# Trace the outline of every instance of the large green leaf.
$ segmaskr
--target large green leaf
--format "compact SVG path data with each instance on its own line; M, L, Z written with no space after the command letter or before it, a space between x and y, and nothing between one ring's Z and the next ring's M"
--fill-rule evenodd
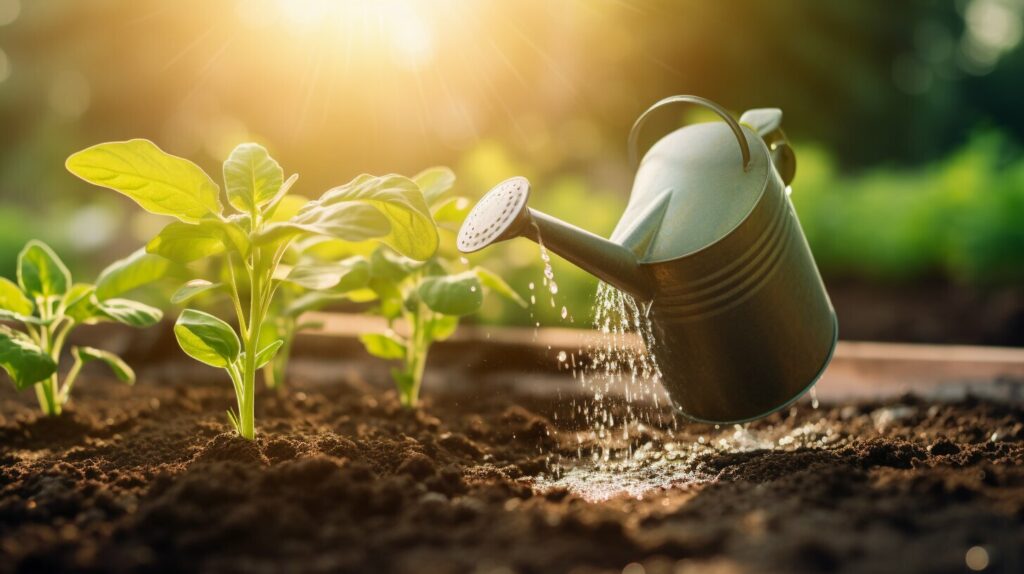
M435 166L424 170L412 178L420 189L427 203L432 206L436 203L438 199L454 185L456 177L454 173L451 169L441 166Z
M161 310L139 302L126 299L113 298L101 301L94 299L93 303L98 309L95 317L109 320L131 326L142 328L151 326L159 322L163 315Z
M145 248L140 248L127 257L119 260L111 264L100 273L96 282L96 295L100 300L118 296L161 279L166 276L172 267L172 262L168 259L160 256L147 253Z
M299 213L298 218L321 209L356 202L374 206L385 216L391 225L390 231L379 239L403 255L419 260L424 260L432 256L437 249L439 240L435 223L418 185L408 178L398 175L375 176L364 174L344 185L329 190L318 200L311 202Z
M321 290L330 289L338 293L364 287L368 282L370 277L369 264L365 258L357 256L333 263L309 262L302 262L291 269L285 280L307 289L314 290Z
M421 282L418 291L419 297L430 309L438 313L460 316L472 313L479 309L483 301L481 284L476 272L468 271L456 275L438 276L428 277Z
M223 287L223 283L215 283L202 279L193 279L181 286L170 298L171 303L176 305L184 303L202 293Z
M502 278L495 273L485 268L477 266L473 269L483 286L525 308L528 306L525 300Z
M50 247L38 240L30 240L18 255L18 266L17 273L18 283L25 294L35 297L39 296L46 297L63 295L71 285L71 275L67 268L64 264Z
M0 310L5 310L21 316L31 316L34 310L33 302L26 296L18 285L8 279L0 277Z
M147 244L146 251L178 263L185 264L210 256L224 252L224 245L223 236L220 231L212 226L177 222L172 222Z
M53 359L38 346L28 336L0 324L0 366L5 370L19 390L25 389L40 381L49 377L56 371L57 366Z
M83 363L94 361L99 361L104 363L108 366L118 379L130 385L135 383L136 377L133 369L118 356L107 351L90 347L76 347L71 350Z
M228 202L240 212L252 213L272 201L282 186L284 180L282 167L269 154L265 148L255 143L244 143L237 146L231 153L223 165L223 176Z
M299 214L284 222L271 223L265 226L264 230L255 236L254 243L260 245L275 243L293 236L304 234L323 235L347 241L360 241L385 236L393 229L387 217L372 205L355 203L342 203L328 206L317 205L309 209L304 208Z
M406 354L406 345L395 337L387 334L368 333L360 335L359 338L369 354L382 359L396 360L400 360L404 358Z
M241 346L237 335L230 325L215 316L198 310L186 309L179 317L174 328L174 332L180 346L185 353L197 360L208 365L224 368L238 359L241 350Z
M222 211L217 184L200 168L190 161L168 154L148 140L136 139L127 141L102 143L73 154L66 160L66 167L73 174L90 183L112 189L131 198L146 210L156 214L173 216L185 222L194 223L211 214L219 216Z

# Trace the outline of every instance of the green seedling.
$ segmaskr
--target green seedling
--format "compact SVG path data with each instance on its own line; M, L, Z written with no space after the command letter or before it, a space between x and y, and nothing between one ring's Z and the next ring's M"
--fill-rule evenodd
M264 324L281 284L330 277L339 273L332 266L282 265L282 261L291 243L315 235L350 241L379 240L414 260L429 260L438 246L438 235L427 204L414 181L395 175L362 175L291 212L281 205L298 176L294 175L285 180L282 168L263 147L252 143L239 145L223 163L223 180L228 204L234 213L225 213L219 186L200 168L187 160L166 153L145 139L99 144L70 156L67 169L84 180L124 194L152 213L176 217L147 245L147 251L182 264L192 264L216 256L218 275L188 281L171 300L183 304L202 293L224 292L233 305L238 330L213 314L194 309L184 309L173 329L183 351L200 362L225 370L234 384L238 413L228 410L228 418L240 436L252 440L255 436L255 378L257 370L269 363L285 342L281 339L263 341Z
M449 338L457 328L460 317L474 313L482 306L485 289L506 297L525 307L525 301L499 276L480 266L457 271L456 267L466 265L451 245L445 245L443 250L424 262L414 261L382 246L374 251L370 257L368 286L378 299L376 311L387 319L389 327L386 333L368 333L360 337L365 348L372 356L400 362L400 366L390 370L397 387L401 404L408 409L417 407L428 354L432 343ZM454 243L454 233L470 209L470 201L463 197L444 197L455 181L454 174L446 168L427 169L414 178L431 207L433 216L440 229L446 231L447 243Z
M42 242L34 240L27 243L18 256L17 283L0 277L0 319L22 325L24 332L0 324L0 364L20 391L34 386L41 409L46 415L55 416L61 413L84 364L95 361L105 363L122 382L134 384L135 373L124 361L111 352L87 346L72 346L73 364L62 379L57 368L68 335L76 325L104 322L115 322L137 327L149 327L161 319L162 311L142 303L117 296L163 275L169 266L167 261L140 252L113 264L101 273L96 284L74 283L66 266L51 248Z
M349 299L351 293L364 291L369 279L369 263L366 257L358 255L348 256L330 263L321 257L305 253L303 247L317 242L294 243L291 255L298 269L317 270L316 274L305 273L294 276L290 282L281 286L279 293L264 324L263 341L268 342L279 339L283 341L281 348L271 361L263 367L264 380L268 388L279 390L283 388L286 378L286 373L295 336L302 331L322 327L321 323L302 318L306 312L320 309L333 302Z

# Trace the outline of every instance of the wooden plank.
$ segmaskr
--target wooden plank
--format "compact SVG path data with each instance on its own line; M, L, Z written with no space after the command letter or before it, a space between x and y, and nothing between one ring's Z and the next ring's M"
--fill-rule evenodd
M816 387L819 398L826 400L839 400L852 397L885 396L907 392L930 392L939 386L962 388L1007 379L1024 381L1024 349L971 346L930 345L840 341L831 364ZM560 351L577 354L602 340L597 332L585 329L497 327L473 325L462 326L450 340L436 345L431 356L431 368L464 369L478 373L516 373L516 378L543 380L538 385L551 385L550 378L572 379L560 368L555 358ZM357 334L383 330L387 325L377 317L314 312L308 319L323 322L323 329L303 335L297 346L298 353L326 358L360 352ZM632 346L640 346L638 337L626 336L625 343Z

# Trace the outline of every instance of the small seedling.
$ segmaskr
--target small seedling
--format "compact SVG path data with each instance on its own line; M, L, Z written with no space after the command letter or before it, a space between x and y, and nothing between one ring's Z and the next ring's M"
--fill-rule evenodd
M263 367L264 380L268 388L279 390L283 388L295 336L303 330L318 328L323 325L315 321L303 319L303 315L308 311L320 309L331 303L349 299L349 293L363 291L369 280L369 263L366 257L359 255L346 256L340 259L331 256L332 261L305 251L307 247L315 247L317 241L301 241L294 244L290 254L296 268L317 271L313 273L296 274L289 283L283 284L264 324L263 341L268 342L279 339L283 341L281 348L269 364ZM351 246L346 244L345 251L349 251Z
M414 260L430 259L438 246L438 236L429 209L416 184L405 177L361 175L347 184L326 191L320 198L305 203L292 214L279 208L298 176L294 175L285 180L282 168L263 147L250 143L237 146L222 166L227 202L236 211L225 215L219 186L196 164L166 153L146 139L99 144L68 157L67 166L72 173L93 184L108 187L127 196L152 213L176 217L147 246L147 251L185 265L216 256L220 262L218 276L189 280L171 300L183 304L202 292L226 291L235 311L238 330L213 314L194 309L184 309L173 328L181 349L200 362L226 370L234 386L239 412L228 411L228 417L237 432L247 440L255 437L255 378L257 370L269 363L285 342L281 338L260 344L265 321L281 283L337 275L334 266L281 265L290 243L308 236L324 236L347 241L379 240Z
M382 246L371 254L369 287L380 300L375 310L389 321L388 332L363 334L360 338L367 351L378 358L400 361L401 366L390 370L397 387L401 404L407 408L416 408L431 344L451 337L461 317L475 312L482 306L484 290L488 289L506 297L525 307L526 303L505 281L489 270L477 266L454 273L457 257L450 245L444 253L440 252L424 262L416 262ZM470 201L463 197L443 197L454 183L454 174L446 168L431 168L414 177L431 207L433 216L441 229L454 232L469 211Z
M96 284L74 283L66 266L48 245L34 240L27 243L18 256L17 283L0 277L0 320L22 324L24 332L0 324L0 364L20 391L34 386L42 412L51 416L59 415L67 402L75 382L84 364L93 361L105 363L122 382L134 384L135 373L123 360L108 351L86 346L74 346L71 350L73 364L61 381L58 366L68 334L77 325L110 321L137 327L148 327L159 321L163 315L160 310L136 301L115 297L162 275L168 266L157 258L138 253L109 267L100 274Z

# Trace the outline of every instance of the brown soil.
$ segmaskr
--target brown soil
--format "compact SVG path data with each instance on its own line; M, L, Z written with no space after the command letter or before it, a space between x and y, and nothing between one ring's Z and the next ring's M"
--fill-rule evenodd
M286 395L260 394L257 442L249 443L229 434L224 412L233 400L229 383L177 367L151 371L133 390L96 377L80 381L74 403L60 419L39 418L28 394L0 391L0 572L80 571L97 572L648 572L844 571L963 572L967 550L980 545L991 572L1024 572L1024 408L969 399L955 403L932 403L910 397L891 403L796 408L745 427L714 428L698 425L653 424L630 438L645 460L598 469L575 458L601 456L603 443L578 422L568 396L556 401L518 397L510 388L483 388L477 393L430 394L419 412L402 412L393 393L349 375L337 374L317 383L298 381ZM171 376L190 379L188 385L172 383Z

